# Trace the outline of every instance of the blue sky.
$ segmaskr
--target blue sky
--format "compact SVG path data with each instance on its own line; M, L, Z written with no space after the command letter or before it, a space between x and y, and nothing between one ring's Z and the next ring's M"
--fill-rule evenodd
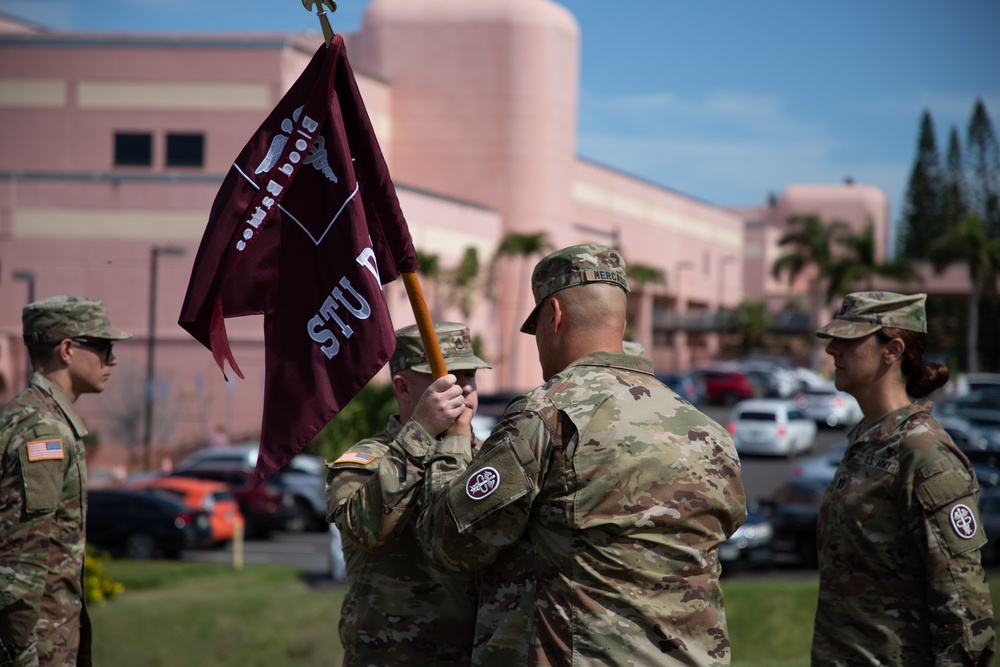
M719 205L756 205L793 183L841 182L846 176L882 188L892 201L892 220L897 220L915 152L920 115L925 108L932 112L942 155L952 125L963 133L976 98L985 100L996 128L1000 130L1000 3L995 0L842 0L831 2L622 0L559 0L574 13L582 32L582 57L578 152L584 157ZM52 28L110 31L229 31L318 30L318 20L296 0L159 0L0 0L0 10ZM369 0L341 0L331 22L337 32L356 31Z

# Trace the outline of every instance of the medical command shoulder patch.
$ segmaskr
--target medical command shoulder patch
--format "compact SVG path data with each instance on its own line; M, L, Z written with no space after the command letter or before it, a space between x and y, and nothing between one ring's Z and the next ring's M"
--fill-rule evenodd
M341 463L353 463L363 465L367 465L375 461L378 457L369 453L359 452L346 452L334 461L334 465Z
M471 476L466 485L466 492L469 498L473 500L482 500L494 492L499 487L500 476L499 472L493 467L485 467Z
M61 439L36 441L27 444L28 460L32 462L48 460L62 460L64 456L63 444Z
M977 524L975 515L971 509L965 504L957 504L952 509L950 513L950 519L954 531L961 539L970 539L975 536L977 529Z

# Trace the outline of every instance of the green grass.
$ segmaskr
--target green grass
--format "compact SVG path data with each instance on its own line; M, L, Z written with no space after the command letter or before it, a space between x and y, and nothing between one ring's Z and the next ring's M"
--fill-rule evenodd
M723 579L723 587L727 619L733 651L732 666L737 667L809 667L809 656L818 590L818 577L790 579Z
M125 584L126 591L106 604L89 609L94 627L94 663L106 667L194 667L303 667L340 665L343 656L336 627L344 590L332 587L311 589L292 567L251 565L238 572L229 566L185 563L113 561L106 566L109 575Z
M336 631L344 588L332 586L309 588L293 567L252 565L236 572L231 566L195 563L110 561L106 568L109 575L125 585L126 591L108 603L90 608L94 627L95 664L105 667L287 667L340 666L343 654ZM816 576L796 578L724 579L723 586L735 667L807 667L818 586ZM994 600L1000 600L1000 576L989 581Z

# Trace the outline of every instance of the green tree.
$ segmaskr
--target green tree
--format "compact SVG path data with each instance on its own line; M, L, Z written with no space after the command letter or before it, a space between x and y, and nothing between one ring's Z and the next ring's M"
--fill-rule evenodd
M813 328L818 327L822 307L829 303L824 287L828 282L835 261L833 250L836 241L849 229L843 221L834 221L825 225L817 215L794 216L788 220L788 229L778 242L779 246L785 246L791 248L789 252L779 257L772 266L772 276L777 279L787 272L789 284L793 283L798 276L808 269L814 270L815 276L811 289L811 306L810 321ZM818 342L814 341L812 367L818 367L821 350Z
M494 261L504 257L518 259L523 265L532 257L546 252L550 247L546 232L528 233L507 232L501 240L497 248ZM509 370L508 381L510 387L515 383L517 352L516 338L513 334L504 332L507 339L507 357L509 361ZM523 284L526 273L523 269L517 272L520 278L517 290L516 301L516 313L524 313L524 301L528 288Z
M964 218L968 209L965 170L960 138L957 128L952 127L949 137L949 142L945 168L942 178L942 190L941 209L944 229L952 229L958 226Z
M989 238L1000 238L1000 150L993 126L985 105L981 99L977 99L967 128L967 163L968 201L970 208L980 215Z
M941 193L940 162L936 142L932 117L929 111L925 110L922 115L916 160L913 165L906 192L902 218L898 227L897 247L902 254L914 258L925 258L930 243L940 232L940 211Z
M459 308L466 323L471 315L478 286L480 269L477 249L471 246L466 248L459 264L451 273L451 283L448 298L450 304Z
M418 275L423 276L429 285L430 296L428 309L432 319L438 319L439 304L438 291L438 280L441 274L441 267L438 255L425 252L418 248L415 250L419 264Z
M936 272L941 273L948 265L958 262L964 262L968 269L971 287L967 308L966 345L966 370L971 373L979 370L978 340L979 334L979 310L985 294L994 294L997 278L1000 273L1000 237L989 238L988 233L978 213L971 211L957 228L950 230L931 243L928 253Z
M735 329L740 341L739 345L742 356L747 356L756 349L764 347L768 332L772 329L774 321L765 301L744 301L739 304L735 317Z
M391 384L372 381L364 387L314 438L306 450L317 454L328 460L334 460L349 447L359 441L382 431L388 422L389 417L398 410Z
M855 285L863 282L868 290L873 289L873 279L876 275L904 281L919 277L915 265L910 258L900 255L888 262L877 261L873 224L869 224L860 234L854 234L844 230L835 240L845 251L834 257L830 266L826 294L826 304L835 298L846 294L853 290Z

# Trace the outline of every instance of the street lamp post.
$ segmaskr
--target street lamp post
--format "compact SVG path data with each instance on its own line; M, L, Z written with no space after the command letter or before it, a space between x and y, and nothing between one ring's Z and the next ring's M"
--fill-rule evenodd
M720 313L723 309L725 268L726 264L735 263L737 258L733 255L725 255L720 258L718 282L718 299L717 308Z
M23 281L27 283L27 303L33 303L35 300L35 272L30 270L19 270L13 272L12 276L14 280ZM30 357L28 355L26 365L26 380L30 381L32 366Z
M151 250L150 273L149 316L147 348L146 389L143 444L144 450L144 470L151 470L151 445L152 439L155 389L154 384L154 363L157 292L158 259L159 255L181 255L185 252L184 248L175 246L152 246Z

